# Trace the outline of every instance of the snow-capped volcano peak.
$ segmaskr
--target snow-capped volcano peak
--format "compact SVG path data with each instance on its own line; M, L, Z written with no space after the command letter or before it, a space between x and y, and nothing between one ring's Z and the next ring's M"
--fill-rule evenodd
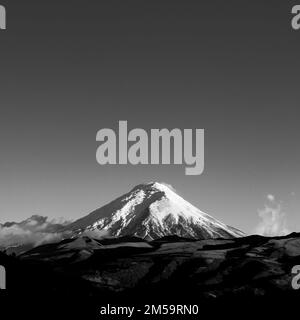
M151 182L151 183L139 185L135 187L128 193L105 206L93 212L89 215L72 223L69 227L78 233L90 230L102 232L105 231L113 236L118 236L133 235L149 239L154 239L169 235L177 235L182 237L197 238L229 238L242 236L243 233L218 221L212 217L206 214L185 200L176 193L171 186L163 183Z

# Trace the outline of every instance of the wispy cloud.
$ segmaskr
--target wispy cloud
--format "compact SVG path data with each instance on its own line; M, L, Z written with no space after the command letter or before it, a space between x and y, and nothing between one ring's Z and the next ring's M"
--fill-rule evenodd
M275 200L275 196L271 194L269 194L268 193L267 198L270 202L274 202Z
M282 210L282 203L278 202L275 196L269 193L266 198L267 202L263 209L258 210L258 214L260 221L255 230L255 233L265 236L281 236L289 234L290 232L287 227L287 217L286 213Z
M34 246L40 245L46 243L58 241L63 239L66 235L62 230L64 226L70 222L59 220L50 220L46 217L38 216L37 215L18 223L13 222L7 223L0 225L0 246L5 247L9 246L30 244Z

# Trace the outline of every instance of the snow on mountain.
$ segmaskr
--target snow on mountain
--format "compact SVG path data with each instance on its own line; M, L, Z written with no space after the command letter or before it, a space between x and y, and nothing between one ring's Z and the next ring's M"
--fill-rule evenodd
M151 240L171 235L175 235L183 237L204 239L215 238L232 238L244 236L244 233L217 220L197 208L185 200L165 184L155 182L153 183L138 185L129 192L101 208L67 226L67 229L79 234L91 231L107 232L107 234L117 237L121 236L132 235Z

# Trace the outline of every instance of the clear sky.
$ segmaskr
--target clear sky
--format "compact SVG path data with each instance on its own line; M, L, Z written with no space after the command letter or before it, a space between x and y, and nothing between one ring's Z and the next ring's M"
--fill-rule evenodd
M8 13L8 29L0 33L0 222L23 219L34 214L71 219L78 218L107 203L139 183L158 180L171 184L186 199L204 211L227 223L251 233L259 222L258 210L264 207L268 195L274 195L282 204L290 230L300 230L300 189L299 110L300 32L293 31L290 24L293 1L255 0L211 1L130 1L71 1L62 0L44 1L1 1ZM107 127L117 129L118 120L127 120L130 128L205 128L205 170L201 176L185 176L183 166L99 166L96 161L96 134L99 129Z

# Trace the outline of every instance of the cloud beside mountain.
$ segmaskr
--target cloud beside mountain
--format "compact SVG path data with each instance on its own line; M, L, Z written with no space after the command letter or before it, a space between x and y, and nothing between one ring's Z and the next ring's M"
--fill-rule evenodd
M259 210L258 213L260 221L255 230L255 233L265 236L284 236L290 233L287 227L287 217L285 212L283 211L281 203L277 201L274 195L270 194L267 197L268 202L263 209Z
M2 247L24 245L30 244L34 246L40 245L45 243L59 241L66 235L63 230L65 225L67 225L70 221L58 220L49 220L48 217L45 217L37 215L33 215L33 216L25 220L18 223L16 222L8 222L4 224L0 224L0 242Z

